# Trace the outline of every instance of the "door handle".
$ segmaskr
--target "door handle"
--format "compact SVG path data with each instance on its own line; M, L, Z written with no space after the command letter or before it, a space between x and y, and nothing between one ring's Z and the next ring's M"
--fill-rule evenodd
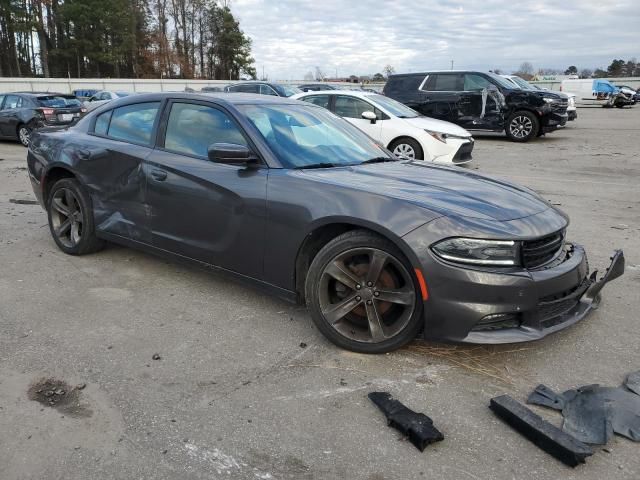
M154 180L158 181L162 181L166 180L167 176L167 171L155 169L151 171L151 175Z

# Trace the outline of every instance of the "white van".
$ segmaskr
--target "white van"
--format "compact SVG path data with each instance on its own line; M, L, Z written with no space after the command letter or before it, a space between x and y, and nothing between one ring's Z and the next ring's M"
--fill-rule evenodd
M620 93L619 89L609 81L604 79L566 79L561 81L560 91L570 91L576 95L575 101L577 105L599 105L607 107L615 106L620 108L625 105L629 105L630 101L625 95Z

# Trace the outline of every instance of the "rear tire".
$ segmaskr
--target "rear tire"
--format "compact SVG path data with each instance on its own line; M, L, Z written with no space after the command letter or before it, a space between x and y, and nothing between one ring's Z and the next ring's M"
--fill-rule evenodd
M540 123L536 115L528 111L515 111L507 120L505 129L507 137L512 141L522 143L527 142L537 136L540 131Z
M323 247L313 260L306 277L305 296L312 319L319 330L333 343L348 350L363 353L386 353L399 348L415 338L423 324L422 311L422 301L412 268L400 250L389 241L367 230L353 230L336 237Z
M16 131L18 140L23 146L28 147L29 145L30 137L33 130L32 128L25 124L19 124Z
M405 137L392 141L388 148L394 155L400 158L408 158L412 160L424 160L424 153L419 143L411 138Z
M65 253L72 255L83 255L99 251L104 245L104 241L98 238L95 233L93 214L90 197L78 181L72 178L63 178L55 183L51 189L47 202L47 208L50 231L53 238L58 247Z

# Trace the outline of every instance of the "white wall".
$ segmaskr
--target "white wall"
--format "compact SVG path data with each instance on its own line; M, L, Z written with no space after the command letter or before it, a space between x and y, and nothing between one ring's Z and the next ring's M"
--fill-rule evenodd
M77 89L92 89L118 91L149 92L176 91L184 91L187 86L197 91L206 86L223 86L236 82L225 80L184 80L162 79L86 79L40 78L0 77L0 92L25 91L35 91L65 93L69 93ZM281 82L295 85L305 83L318 83L317 81L289 81ZM352 83L332 82L350 86L359 86Z

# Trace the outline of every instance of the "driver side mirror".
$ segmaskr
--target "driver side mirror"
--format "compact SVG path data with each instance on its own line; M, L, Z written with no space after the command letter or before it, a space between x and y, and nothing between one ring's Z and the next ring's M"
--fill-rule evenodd
M371 124L375 124L377 120L377 116L374 112L370 111L366 111L361 113L361 115L363 119L370 120Z
M225 164L238 165L245 165L257 163L258 159L257 155L249 148L243 145L227 143L214 143L208 147L208 159L213 162Z

